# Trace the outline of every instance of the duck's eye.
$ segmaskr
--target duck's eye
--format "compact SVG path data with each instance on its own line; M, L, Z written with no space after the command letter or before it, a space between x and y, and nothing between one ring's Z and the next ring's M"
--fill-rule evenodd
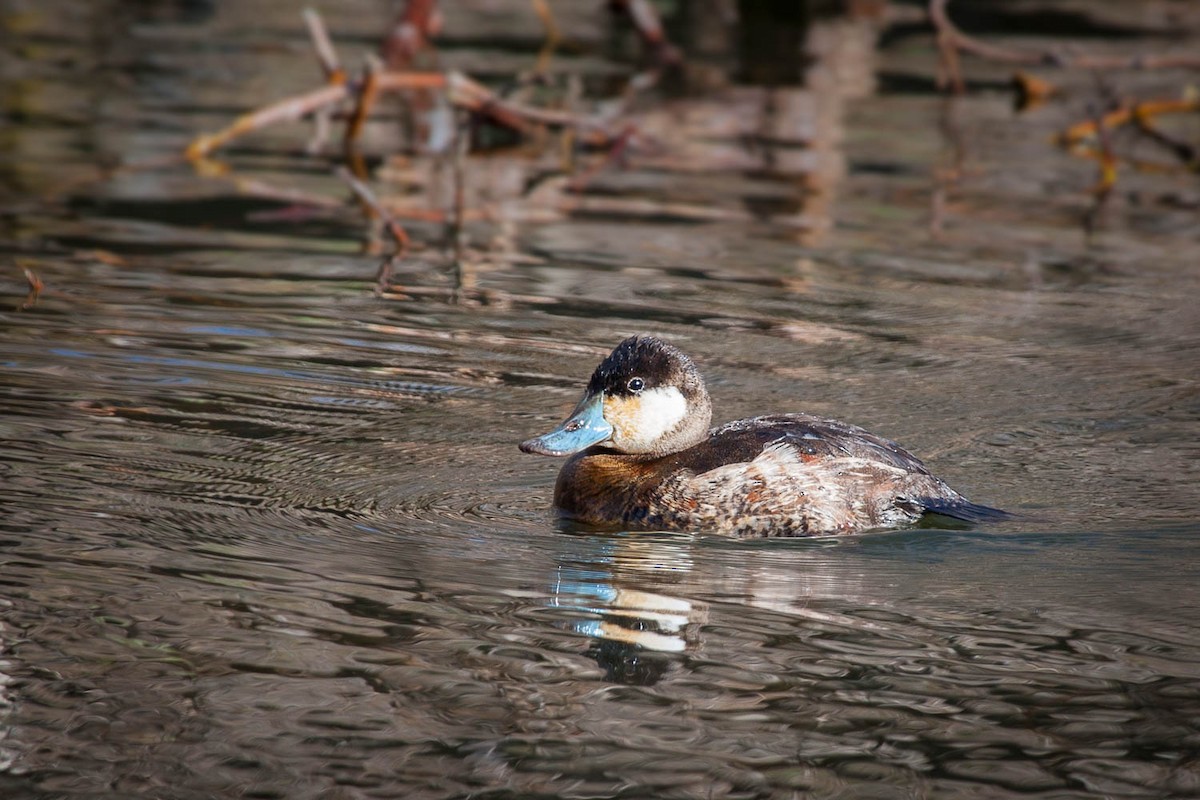
M639 377L635 377L630 379L627 385L629 390L636 393L642 391L645 387L645 381Z

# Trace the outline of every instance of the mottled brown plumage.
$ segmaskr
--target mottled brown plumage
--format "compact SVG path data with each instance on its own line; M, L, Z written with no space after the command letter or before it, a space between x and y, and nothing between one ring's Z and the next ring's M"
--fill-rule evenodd
M838 534L910 523L929 510L971 520L1003 513L970 503L932 474L919 459L897 445L857 427L804 414L773 415L732 422L707 431L711 405L701 377L688 356L654 337L633 337L622 342L596 370L575 413L557 431L521 444L524 451L553 454L576 452L561 470L555 489L555 506L566 516L586 524L634 529L710 530L740 536L792 536ZM638 438L632 430L641 423L656 435Z

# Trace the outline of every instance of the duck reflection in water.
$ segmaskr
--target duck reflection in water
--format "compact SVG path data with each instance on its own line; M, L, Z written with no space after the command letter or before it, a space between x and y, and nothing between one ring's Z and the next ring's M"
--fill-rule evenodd
M698 626L707 620L707 605L665 593L672 576L685 577L692 564L687 544L658 541L638 541L618 535L601 543L602 551L586 560L559 565L551 605L587 615L570 623L574 630L593 639L587 654L605 670L606 681L634 685L653 685L666 675L678 655L698 643Z
M935 476L918 458L892 442L851 425L800 413L765 416L731 422L709 431L711 404L703 379L688 355L654 336L634 336L622 341L595 370L576 409L556 430L520 444L523 452L555 456L572 455L559 474L554 495L555 507L567 518L585 524L633 530L713 531L738 536L794 536L843 534L910 524L929 512L969 521L1003 518L1004 512L971 503Z

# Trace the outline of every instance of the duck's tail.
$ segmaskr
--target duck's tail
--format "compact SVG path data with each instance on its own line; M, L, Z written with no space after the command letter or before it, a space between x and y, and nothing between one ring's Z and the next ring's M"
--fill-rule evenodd
M960 497L955 499L939 498L929 498L919 501L925 513L941 515L972 523L997 522L1014 518L1014 514L998 509L970 502Z

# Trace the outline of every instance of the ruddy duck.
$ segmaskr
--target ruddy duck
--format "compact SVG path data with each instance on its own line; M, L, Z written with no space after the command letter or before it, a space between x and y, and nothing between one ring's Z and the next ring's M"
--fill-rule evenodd
M703 380L690 358L672 345L651 336L635 336L622 341L592 374L584 396L572 413L555 431L519 444L523 452L555 456L574 455L562 468L555 487L554 505L565 516L583 523L637 530L711 530L739 536L794 536L841 534L911 523L925 513L937 513L970 521L1007 516L1002 512L971 503L933 475L918 458L894 443L852 425L804 414L780 414L730 422L710 431L711 403Z

